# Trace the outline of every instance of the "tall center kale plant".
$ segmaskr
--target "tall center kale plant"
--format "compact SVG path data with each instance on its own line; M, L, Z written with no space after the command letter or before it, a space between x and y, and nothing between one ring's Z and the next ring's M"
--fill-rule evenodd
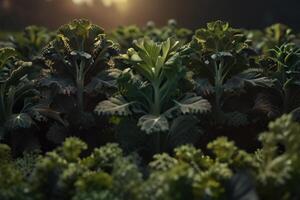
M135 48L129 49L127 54L121 56L124 62L129 66L122 71L118 79L118 93L114 96L107 100L100 102L94 111L100 115L107 115L120 116L137 120L136 124L143 133L136 133L135 138L144 133L155 136L155 140L156 152L160 152L166 147L169 140L178 133L188 134L186 127L195 126L191 119L190 123L177 125L187 121L179 116L190 117L193 115L206 113L210 111L211 107L208 101L199 96L180 89L180 84L185 77L187 72L183 62L189 52L189 47L180 45L180 42L170 39L158 44L148 39L143 39L135 44ZM178 130L173 130L176 126Z

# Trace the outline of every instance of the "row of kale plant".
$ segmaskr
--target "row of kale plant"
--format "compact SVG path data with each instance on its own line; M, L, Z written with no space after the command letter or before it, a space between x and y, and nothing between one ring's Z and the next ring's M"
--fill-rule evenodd
M206 27L193 31L179 27L173 19L165 27L157 28L153 22L149 22L146 27L141 28L134 26L120 27L106 35L103 29L86 20L75 20L54 32L50 32L44 28L34 26L26 28L24 33L11 36L8 40L1 42L0 57L0 138L2 142L10 145L14 155L18 155L26 149L40 149L44 152L52 149L70 136L76 136L88 143L90 148L101 146L108 142L118 142L125 152L137 152L147 160L155 153L168 152L181 145L192 144L203 147L215 137L223 135L235 140L237 145L249 151L253 151L261 145L257 138L260 131L265 130L270 121L284 114L291 114L296 121L300 119L300 60L299 37L289 28L280 24L273 25L264 31L251 31L233 28L227 23L220 21L208 23Z

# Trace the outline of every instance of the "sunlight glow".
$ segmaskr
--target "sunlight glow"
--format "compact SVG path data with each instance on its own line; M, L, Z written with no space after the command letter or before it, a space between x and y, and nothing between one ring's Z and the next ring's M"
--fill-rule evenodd
M107 7L110 7L114 5L115 3L115 5L126 4L127 2L127 0L102 0L103 5Z
M3 8L7 10L11 8L11 2L12 4L11 0L3 0L3 2L0 2L0 8L2 5Z
M74 4L79 5L83 5L83 4L91 6L93 4L94 0L72 0Z
M79 5L86 5L91 6L98 1L99 2L100 2L106 7L110 7L114 6L120 10L124 10L126 9L128 4L128 0L72 0L74 4Z

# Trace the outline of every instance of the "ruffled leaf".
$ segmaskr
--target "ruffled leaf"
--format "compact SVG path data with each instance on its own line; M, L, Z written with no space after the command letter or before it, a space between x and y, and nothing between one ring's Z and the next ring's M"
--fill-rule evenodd
M127 116L132 114L132 111L130 110L130 106L134 104L133 102L127 102L123 97L119 96L117 97L113 97L108 100L103 101L99 103L95 109L95 112L99 115L114 115L123 116Z
M21 128L30 128L34 123L34 122L29 114L23 113L19 113L21 114L15 114L11 115L5 123L5 125L9 130L13 130Z
M209 102L205 99L202 98L202 97L194 95L195 94L190 94L181 101L180 102L176 101L175 102L178 107L178 108L182 114L200 114L209 112L211 110L211 106Z
M169 130L169 125L168 121L166 117L162 115L158 116L152 115L145 115L141 117L138 122L138 126L141 127L141 130L144 131L148 134L150 134L160 132L164 132Z

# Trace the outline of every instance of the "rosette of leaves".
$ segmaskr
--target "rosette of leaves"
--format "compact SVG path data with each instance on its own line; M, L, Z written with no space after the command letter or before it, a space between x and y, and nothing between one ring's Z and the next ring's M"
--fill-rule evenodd
M254 57L256 53L249 47L249 42L244 34L240 30L229 27L229 24L221 21L207 23L207 28L197 30L191 45L194 50L194 53L191 59L191 66L195 77L194 82L197 93L210 98L213 106L212 118L211 122L214 124L230 126L239 126L247 124L249 120L246 113L251 111L251 107L247 105L247 101L238 100L242 95L246 95L249 88L267 88L273 86L273 80L263 76L263 71L255 61ZM245 104L240 103L245 102Z
M300 92L299 88L300 84L300 49L293 44L294 43L289 43L273 49L269 51L271 55L266 57L261 60L262 65L265 69L265 73L270 77L276 80L274 89L266 91L258 96L255 102L255 109L263 113L272 118L277 117L285 113L292 113L295 119L300 120Z
M56 38L44 49L43 54L46 59L47 66L45 66L44 75L40 82L41 87L51 90L50 95L53 107L57 107L57 109L64 113L66 118L69 123L69 128L76 128L77 131L84 128L87 129L95 125L95 119L91 111L96 103L109 93L109 91L115 89L115 83L114 78L110 75L115 73L109 71L112 62L111 58L118 53L118 49L117 45L107 38L102 28L99 27L86 20L74 20L74 21L59 28ZM68 131L61 127L56 126L52 128L50 135L55 141L59 134ZM55 132L61 132L56 135Z
M180 81L186 76L186 70L182 62L188 47L182 47L179 42L169 39L162 43L156 43L151 40L145 39L136 43L135 49L130 49L126 55L123 55L124 62L128 62L131 66L123 71L118 80L119 91L117 95L99 103L95 110L98 115L110 115L127 117L131 116L138 121L137 126L148 135L152 134L157 136L156 146L159 151L161 143L160 138L160 133L167 132L171 133L170 121L176 119L182 115L190 115L201 114L209 112L211 107L208 101L199 96L187 93L178 89ZM181 126L176 127L180 129ZM187 122L186 126L189 127Z
M49 105L41 99L39 97L39 92L35 88L35 81L28 78L29 77L33 67L31 62L24 62L17 59L17 53L14 49L10 48L2 48L0 51L0 124L1 122L0 131L1 132L0 137L2 139L9 132L19 129L23 129L32 127L37 122L46 121L48 117L53 118L57 120L62 122L58 112L49 109Z

